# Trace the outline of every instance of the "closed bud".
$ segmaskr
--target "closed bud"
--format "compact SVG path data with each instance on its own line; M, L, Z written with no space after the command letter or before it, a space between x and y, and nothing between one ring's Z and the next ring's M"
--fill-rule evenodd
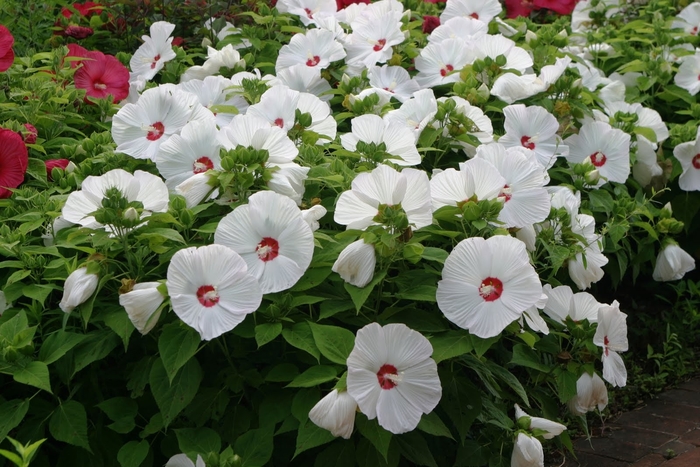
M660 213L660 217L663 219L671 218L673 213L672 206L670 202L667 202L662 208Z
M525 41L528 45L529 44L533 41L537 40L537 36L536 33L530 30L528 30L525 35Z
M586 174L584 178L587 184L590 185L595 185L599 182L600 178L600 174L598 170L594 169L594 170L590 171Z
M357 287L364 287L372 280L376 263L376 257L375 248L372 244L367 244L364 240L360 239L345 247L332 267L332 271L338 273L344 281Z
M345 391L340 392L336 389L334 389L316 404L309 413L309 418L314 424L331 432L332 436L339 436L348 439L351 437L354 427L355 414L357 409L357 402Z
M137 330L144 335L151 331L160 317L160 313L159 309L165 298L159 290L160 282L146 282L134 285L130 292L119 295L119 304L125 308L129 318Z
M69 313L77 306L85 302L96 290L99 282L97 274L89 273L86 267L81 267L71 273L66 280L64 286L64 293L59 306L65 313Z
M139 216L138 211L134 208L133 207L129 207L124 211L123 215L124 219L130 222L135 222L135 221L139 220Z

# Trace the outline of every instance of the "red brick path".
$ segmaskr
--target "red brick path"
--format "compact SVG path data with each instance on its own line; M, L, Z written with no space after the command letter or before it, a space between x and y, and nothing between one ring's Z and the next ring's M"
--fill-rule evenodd
M697 378L661 395L658 399L639 409L623 414L607 427L605 437L577 440L574 444L579 461L567 461L566 466L595 467L656 467L700 467L700 378Z

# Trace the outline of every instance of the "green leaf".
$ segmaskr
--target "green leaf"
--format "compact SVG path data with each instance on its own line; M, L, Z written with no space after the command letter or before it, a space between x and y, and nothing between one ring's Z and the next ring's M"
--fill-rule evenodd
M524 403L529 406L529 400L526 391L518 379L509 371L503 367L487 359L485 362L486 367L491 371L493 375L497 377L511 387Z
M294 458L306 450L325 444L334 440L335 438L329 431L316 425L310 420L306 420L305 423L301 423L298 430L296 444L296 448L293 457Z
M16 382L33 386L46 391L52 393L50 382L48 366L44 362L38 361L33 361L28 363L25 367L21 368L13 373L13 377Z
M180 368L186 364L196 353L201 340L200 334L188 326L183 326L178 322L164 326L161 334L158 340L158 348L162 362L168 376L168 380L171 382Z
M200 428L186 428L174 430L176 434L180 451L189 455L196 453L201 455L204 459L211 453L219 453L221 449L221 437L213 430L206 427Z
M310 388L308 389L302 389L297 392L292 400L291 413L299 422L304 423L308 418L308 414L310 411L320 399L320 391L316 388Z
M338 440L330 445L317 456L313 467L355 467L355 447L353 442L348 440Z
M60 330L48 336L41 346L39 353L39 359L45 363L50 364L58 360L74 347L85 339L86 335L67 332Z
M347 329L335 326L321 325L313 323L309 323L315 343L322 355L332 362L345 365L348 357L354 346L354 334Z
M454 440L453 435L435 411L423 415L417 427L419 430L432 435L446 437Z
M25 312L22 310L0 326L0 338L9 345L12 345L16 335L28 328L28 321Z
M145 440L141 440L140 442L136 441L130 441L121 447L117 455L117 459L121 466L122 467L139 467L148 455L149 449L149 443Z
M369 297L375 286L381 282L386 275L386 271L380 271L374 274L374 278L365 287L361 288L355 286L348 283L344 283L344 287L350 296L355 306L357 312L359 312L362 307Z
M469 433L469 429L474 421L481 412L482 408L480 391L466 378L453 373L447 373L444 377L441 373L441 380L443 383L443 396L441 404L444 409L456 428L462 443Z
M152 238L164 238L175 242L184 244L186 243L184 239L177 231L173 229L163 228L149 228L147 229L141 230L139 235L136 236L137 240L148 240Z
M120 339L110 330L104 330L90 333L82 342L77 345L73 351L74 355L74 362L73 375L94 362L104 358L119 345Z
M320 352L315 342L310 326L308 322L300 322L289 328L283 329L282 333L283 337L289 344L310 354L318 361L320 360Z
M458 447L456 463L455 462L454 467L480 467L488 464L487 460L489 453L486 447L482 446L479 442L470 439L465 441L462 445Z
M308 369L298 376L293 379L286 387L313 387L325 382L332 380L337 376L337 372L336 367L324 365L318 365Z
M425 440L421 434L415 431L403 434L396 437L400 449L403 456L405 457L415 465L420 465L430 467L438 467L436 462Z
M377 450L381 454L385 461L388 461L389 446L392 438L392 433L379 426L376 418L371 420L370 420L363 414L358 414L356 417L356 425L359 431Z
M126 351L128 347L129 339L135 328L128 315L123 309L112 309L105 314L104 319L105 324L118 336L122 339L125 351Z
M270 460L273 450L273 434L272 427L268 427L249 431L240 436L236 441L234 445L234 452L240 456L242 461L241 467L263 467Z
M471 341L472 346L477 356L479 357L483 356L486 351L496 342L499 340L500 336L501 335L485 339L479 337L474 335L470 335Z
M539 356L536 351L530 348L529 346L521 344L516 344L513 348L513 355L510 363L516 365L531 368L548 374L553 368L541 362Z
M167 427L176 418L179 413L191 403L196 394L203 376L201 368L196 359L192 358L185 364L177 374L171 384L161 358L155 361L151 370L149 380L152 392L159 409L163 417L164 426Z
M441 361L460 356L472 351L472 342L471 337L467 332L461 331L447 331L449 332L434 335L429 339L433 347L433 353L432 357L436 363L440 363Z
M556 379L559 398L562 403L566 403L577 394L577 388L576 384L578 379L577 375L566 370L562 370L558 372Z
M82 447L88 451L92 452L89 445L87 433L87 419L86 412L82 404L76 401L70 400L62 403L56 409L50 419L49 424L49 431L55 439L61 441L77 446Z
M644 137L653 143L657 143L657 138L656 134L652 128L638 126L633 129L633 131L636 135L640 135Z
M53 290L57 290L59 288L51 285L37 284L31 284L26 286L22 290L22 294L25 296L36 300L43 305L46 299L50 294Z
M614 208L615 204L610 193L605 190L601 189L599 190L593 190L589 192L589 197L590 209L595 212L605 212L606 214L610 214Z
M258 345L258 348L273 340L282 333L283 327L281 323L264 323L256 326L255 329L255 339Z
M134 400L126 397L116 397L104 401L96 405L114 422L107 427L118 433L124 434L129 432L135 428L135 418L138 412L138 405Z
M433 285L419 285L407 290L403 290L396 294L396 298L402 298L408 300L419 301L432 302L436 302L436 297L437 287Z
M448 252L440 248L430 247L425 247L422 254L422 258L431 261L435 261L444 264L444 263L448 256Z
M299 371L296 365L289 363L280 363L271 368L265 376L265 381L272 382L287 382L292 381L295 377L299 375Z
M19 425L24 418L29 408L30 402L27 398L27 400L14 399L0 404L0 442L3 441L10 431Z

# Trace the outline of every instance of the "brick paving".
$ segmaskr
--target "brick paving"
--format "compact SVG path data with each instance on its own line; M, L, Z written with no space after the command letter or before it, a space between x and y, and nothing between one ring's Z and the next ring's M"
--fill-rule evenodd
M696 378L662 394L659 398L638 409L623 414L606 426L605 435L601 437L575 440L574 445L578 460L567 460L564 466L596 467L700 467L700 378Z

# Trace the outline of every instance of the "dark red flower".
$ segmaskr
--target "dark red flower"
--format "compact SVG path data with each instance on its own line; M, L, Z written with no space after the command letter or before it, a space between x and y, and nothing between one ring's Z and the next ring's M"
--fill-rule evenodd
M3 72L10 68L14 60L14 53L12 49L14 42L14 38L8 29L4 26L0 25L0 72Z
M179 37L174 37L172 43L173 46L180 46L184 43L184 39L183 38L178 36Z
M76 39L84 39L94 34L93 28L74 25L69 25L64 31L64 35L67 36L72 37Z
M35 144L37 140L38 132L38 130L32 125L28 123L25 123L24 126L27 131L28 132L23 135L23 139L26 144Z
M74 80L76 88L87 90L86 96L96 98L105 98L111 95L114 103L120 101L127 97L129 93L129 72L127 68L113 56L109 55L105 55L100 52L88 52L88 59L82 61L82 65L76 72L74 76Z
M446 3L447 0L424 0L424 2L429 3L437 4L438 3Z
M423 19L422 31L427 34L429 34L436 28L440 25L440 21L439 17L426 15Z
M534 9L533 0L505 0L506 10L507 14L507 18L516 18L522 16L527 18Z
M535 8L552 10L562 15L567 15L571 14L576 5L579 0L533 0L533 4Z
M7 188L16 188L24 181L24 177L28 164L28 150L21 136L12 130L6 129L0 129L0 198L8 198L13 194Z
M362 3L369 4L371 0L336 0L337 8L339 10L343 9L352 4L357 4Z
M78 11L79 14L84 17L88 17L102 12L103 8L101 5L93 2L86 2L84 3L73 3L73 8ZM62 7L61 13L65 18L70 19L73 14L73 12L66 7Z
M45 164L47 172L47 176L48 180L53 180L52 175L52 170L55 168L59 168L65 170L70 163L69 159L51 159L45 161Z

